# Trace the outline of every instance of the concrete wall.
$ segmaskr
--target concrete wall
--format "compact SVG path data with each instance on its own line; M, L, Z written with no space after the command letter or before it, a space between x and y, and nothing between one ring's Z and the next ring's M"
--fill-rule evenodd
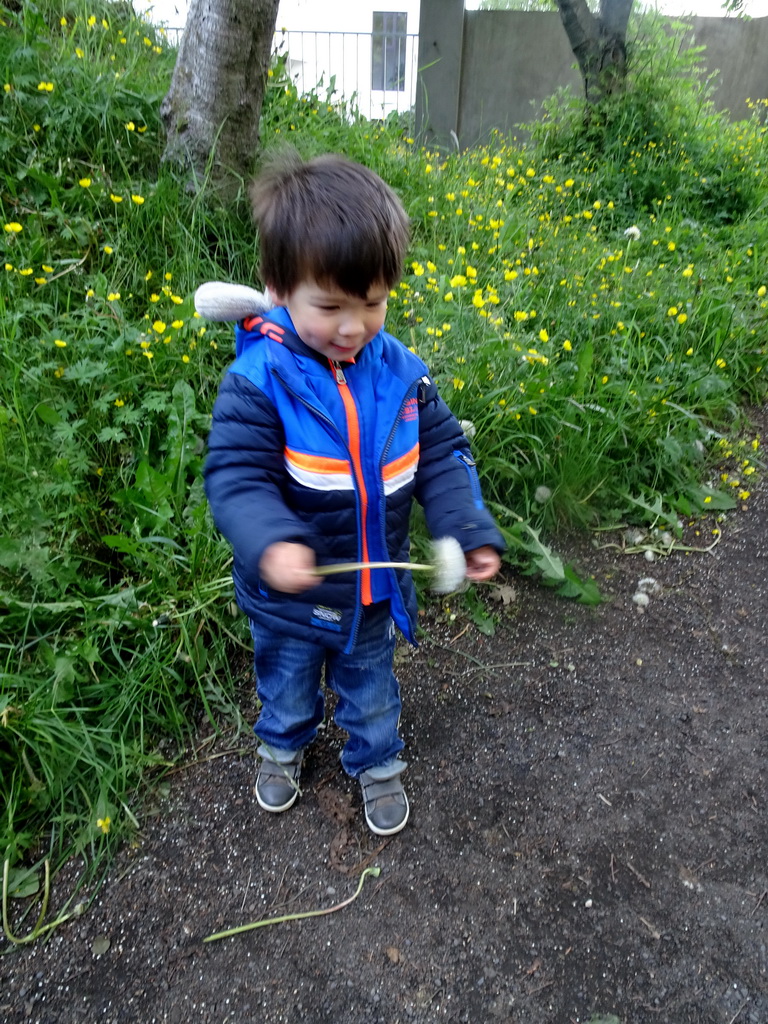
M422 0L419 53L420 80L417 90L417 132L427 144L450 146L454 132L462 148L487 140L494 128L510 135L516 134L516 125L536 118L542 100L569 83L578 96L583 92L582 81L559 14L504 11L457 11L464 4L455 0ZM768 97L768 17L751 19L688 18L696 45L706 45L704 67L720 71L714 102L737 119L748 115L746 100Z
M570 84L577 94L582 90L581 75L572 67L575 59L558 13L528 12L492 11L467 11L464 23L463 62L460 76L460 93L457 134L463 146L485 138L493 128L513 135L516 125L536 118L541 102L562 86Z
M749 111L745 104L747 99L768 98L768 16L749 20L697 17L690 20L696 45L705 45L704 63L710 71L720 70L713 100L719 109L728 111L735 120L749 116Z

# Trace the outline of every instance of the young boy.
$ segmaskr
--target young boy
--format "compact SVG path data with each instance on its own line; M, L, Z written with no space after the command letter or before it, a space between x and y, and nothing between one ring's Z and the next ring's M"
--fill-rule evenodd
M392 669L396 627L414 644L416 601L410 571L390 568L364 569L320 578L315 567L338 562L407 561L409 515L413 496L422 504L433 536L456 538L465 554L467 578L485 581L498 570L504 542L482 500L468 443L421 361L383 329L389 293L400 278L409 237L409 221L396 194L372 171L332 154L303 163L294 155L272 164L250 189L254 215L260 230L261 274L278 308L240 322L236 329L236 360L224 378L214 409L205 472L206 490L217 526L233 545L236 597L251 623L260 714L254 730L261 743L256 799L266 811L283 812L296 801L303 751L314 738L325 714L320 675L337 695L336 721L349 735L340 757L346 773L361 780L366 821L376 835L392 835L404 827L410 810L401 780L400 692Z

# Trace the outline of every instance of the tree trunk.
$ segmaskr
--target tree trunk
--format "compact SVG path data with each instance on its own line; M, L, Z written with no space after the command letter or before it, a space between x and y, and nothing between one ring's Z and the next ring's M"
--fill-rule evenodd
M163 159L192 172L195 185L203 179L210 160L213 179L227 190L248 174L259 140L259 121L266 82L279 0L192 0L169 91L161 106L161 114L167 130L167 141Z
M626 77L626 32L633 0L601 0L599 14L594 16L590 11L585 0L557 0L560 16L583 77L586 100L593 105L607 97L623 90Z

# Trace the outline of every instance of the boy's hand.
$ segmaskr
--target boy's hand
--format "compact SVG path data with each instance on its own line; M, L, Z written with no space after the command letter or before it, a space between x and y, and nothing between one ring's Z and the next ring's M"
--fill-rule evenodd
M265 549L259 564L261 578L273 589L290 594L300 593L318 584L321 580L313 573L316 563L314 550L304 544L285 542L276 542Z
M466 566L466 575L468 579L478 581L490 579L500 568L501 560L497 551L489 546L484 546L465 553Z

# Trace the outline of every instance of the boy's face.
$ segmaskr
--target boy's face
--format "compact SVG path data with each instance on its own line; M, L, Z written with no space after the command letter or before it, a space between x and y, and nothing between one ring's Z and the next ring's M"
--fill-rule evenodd
M301 282L291 293L283 295L270 290L277 303L287 308L299 337L307 346L331 360L340 362L354 359L368 342L377 334L384 324L389 290L385 285L372 285L365 298L348 294L331 282L320 284L312 280Z

